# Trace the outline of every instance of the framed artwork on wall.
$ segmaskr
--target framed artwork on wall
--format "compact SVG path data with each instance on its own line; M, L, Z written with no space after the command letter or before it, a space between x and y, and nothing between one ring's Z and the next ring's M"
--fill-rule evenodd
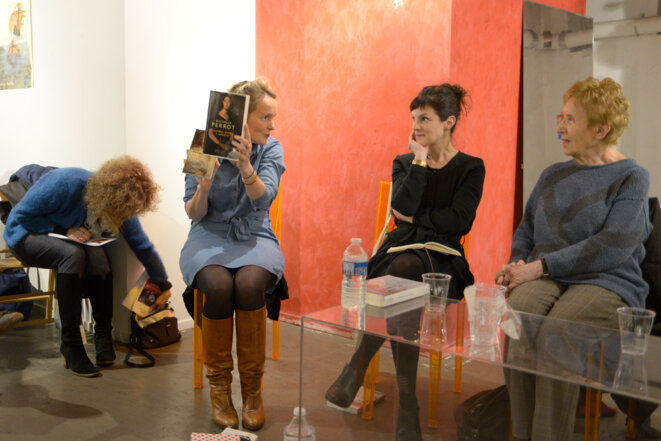
M32 40L31 23L31 0L0 0L0 90L33 88Z

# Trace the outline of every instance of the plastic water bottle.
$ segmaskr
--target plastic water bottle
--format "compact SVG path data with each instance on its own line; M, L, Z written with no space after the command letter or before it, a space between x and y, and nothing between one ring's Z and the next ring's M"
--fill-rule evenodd
M368 255L361 245L363 239L357 238L352 238L351 243L346 249L343 254L342 269L343 274L341 296L341 304L343 308L362 308L365 304L366 282Z
M315 429L307 420L305 416L306 412L305 408L295 407L293 413L293 417L289 424L284 428L283 432L284 434L283 441L315 441ZM300 438L299 435L299 427L300 429Z

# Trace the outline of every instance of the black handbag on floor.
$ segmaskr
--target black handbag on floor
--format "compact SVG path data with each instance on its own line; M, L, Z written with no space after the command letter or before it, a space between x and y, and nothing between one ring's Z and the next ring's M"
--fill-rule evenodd
M178 322L176 316L165 317L155 322L143 327L139 324L135 313L131 313L131 330L129 350L125 358L125 363L130 366L135 367L150 367L155 365L155 358L144 349L159 348L176 342L181 339L181 334L178 328ZM136 363L129 360L134 350L148 360L146 363Z
M470 397L458 405L454 412L455 419L457 426L457 441L508 441L510 431L510 405L507 387L503 385L494 389L480 392Z

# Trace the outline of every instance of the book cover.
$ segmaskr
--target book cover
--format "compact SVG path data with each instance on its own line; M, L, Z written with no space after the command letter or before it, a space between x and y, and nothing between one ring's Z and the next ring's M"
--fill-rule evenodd
M244 126L247 121L249 106L249 96L225 92L211 91L210 95L205 138L203 150L204 154L211 155L232 160L237 160L232 143L234 136L243 136L243 132Z
M91 246L101 246L114 241L117 237L94 237L86 242L82 242L71 238L65 235L54 233L49 233L48 236L54 237L86 245Z
M343 408L332 403L326 400L327 407L352 414L357 415L361 414L364 408L364 389L362 385L358 391L355 398L351 405L346 408ZM385 394L375 389L374 394L374 405L379 404L385 400Z
M187 152L187 157L184 164L183 173L208 179L211 179L212 174L217 157L204 154L203 151L205 136L205 130L197 129L195 133L189 149Z
M382 307L424 296L429 293L429 286L425 283L388 275L367 280L366 287L366 304L374 306Z
M134 312L141 317L145 317L150 315L150 308L155 303L157 298L161 293L159 286L148 278L144 285L133 286L122 303L126 307Z
M425 243L417 243L399 246L389 248L387 251L389 253L398 252L410 249L426 249L448 255L462 256L460 252L450 247L437 242L427 242Z

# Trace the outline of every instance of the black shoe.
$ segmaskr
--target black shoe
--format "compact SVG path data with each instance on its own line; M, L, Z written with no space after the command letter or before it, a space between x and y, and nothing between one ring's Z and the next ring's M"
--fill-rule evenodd
M74 375L86 377L95 377L100 375L99 371L92 363L88 357L83 345L70 345L63 343L61 346L60 351L65 359L65 368L70 369Z
M415 404L411 404L407 406L403 405L400 398L400 406L397 424L396 441L422 441L421 429L419 419L419 407L416 400Z
M100 335L95 332L94 338L96 354L96 364L99 366L108 366L113 365L116 359L116 355L113 347L112 338L111 334Z
M651 422L649 416L646 420L639 424L635 424L636 434L636 439L661 439L661 431L651 426Z
M331 386L330 386L325 395L326 400L339 407L346 408L350 406L354 399L363 381L364 373L360 376L357 370L349 365L346 365L340 375Z

